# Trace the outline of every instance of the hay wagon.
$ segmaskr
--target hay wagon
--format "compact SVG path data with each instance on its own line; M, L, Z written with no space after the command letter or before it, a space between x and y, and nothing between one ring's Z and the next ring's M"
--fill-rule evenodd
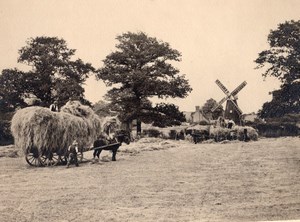
M44 166L54 166L60 164L67 164L67 158L68 154L67 149L58 149L52 152L51 149L43 149L31 148L26 151L25 155L25 159L28 164L35 167ZM130 132L123 130L117 130L115 135L112 139L108 140L108 144L102 145L102 144L97 146L94 142L94 147L80 148L77 154L77 158L79 163L83 161L83 153L90 151L98 151L98 158L102 150L108 150L112 151L112 161L116 161L116 154L118 149L124 141L126 144L130 144L131 139Z
M61 164L66 164L67 162L67 153L51 152L46 151L41 153L41 155L38 151L38 149L31 148L25 155L25 159L27 163L31 166L39 167L46 166L53 166ZM83 156L84 152L92 151L97 150L109 150L113 147L117 146L121 146L121 142L117 142L98 147L84 148L80 149L78 153L77 154L78 161L79 163L83 161Z
M18 110L14 115L12 119L11 130L14 138L15 146L23 151L27 163L32 166L51 166L66 162L67 150L72 141L77 140L81 149L78 153L78 160L83 161L83 153L97 148L81 148L83 147L87 147L95 141L102 132L102 121L100 118L90 107L82 105L79 101L69 101L66 105L61 108L60 112L53 112L47 108L36 106L28 107ZM100 150L109 150L112 145L111 143L105 147L96 147ZM116 148L112 148L115 157ZM113 145L119 147L121 145L118 143ZM122 142L118 137L116 142Z

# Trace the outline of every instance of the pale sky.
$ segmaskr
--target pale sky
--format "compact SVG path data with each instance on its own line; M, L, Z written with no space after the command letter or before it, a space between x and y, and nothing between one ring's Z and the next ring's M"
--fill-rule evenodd
M209 0L118 0L21 0L0 0L0 70L7 68L14 68L25 69L25 67L17 63L18 50L25 45L27 38L41 36L55 36L65 39L69 48L77 50L74 59L80 58L85 62L91 62L95 68L101 67L103 59L111 52L115 51L115 36L129 31L134 32L143 31L150 36L169 43L172 48L176 49L182 53L182 61L175 64L189 81L193 90L186 99L167 100L178 105L181 111L194 111L196 105L202 106L206 100L212 98L218 101L224 97L223 93L215 83L217 78L231 91L245 80L248 84L239 94L238 104L244 113L255 112L261 108L263 103L271 99L269 92L279 87L279 81L270 77L263 81L262 70L256 70L254 61L261 51L268 48L267 37L271 29L276 29L278 24L290 20L300 20L300 0ZM102 99L107 90L102 81L96 81L93 75L85 84L85 94L87 99L94 103Z

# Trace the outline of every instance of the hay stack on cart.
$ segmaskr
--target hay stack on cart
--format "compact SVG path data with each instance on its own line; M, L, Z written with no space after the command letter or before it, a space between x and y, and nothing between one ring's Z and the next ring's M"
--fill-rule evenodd
M90 107L82 105L79 101L70 101L61 110L60 112L52 112L47 108L34 106L18 110L13 117L11 128L16 147L24 151L25 158L29 165L35 166L54 165L64 160L68 146L76 139L78 142L80 148L89 147L101 132L101 123L99 118Z

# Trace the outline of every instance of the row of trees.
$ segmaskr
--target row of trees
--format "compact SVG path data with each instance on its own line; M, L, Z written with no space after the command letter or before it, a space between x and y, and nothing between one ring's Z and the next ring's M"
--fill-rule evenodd
M128 32L117 36L118 43L115 51L105 57L103 66L97 69L80 59L73 60L76 50L68 48L65 40L54 37L43 37L30 38L19 51L18 62L29 66L29 71L23 71L16 68L2 70L0 77L0 112L12 112L18 107L22 108L28 106L28 99L34 100L42 106L48 106L56 99L61 106L71 98L76 98L85 104L92 105L85 99L83 84L90 75L96 75L98 80L104 81L106 85L111 87L105 97L108 102L104 104L108 110L116 111L123 122L129 123L135 118L138 124L137 130L141 130L141 122L151 122L155 125L160 126L176 125L185 120L183 113L173 104L162 103L154 104L149 100L153 97L164 98L185 98L192 90L184 74L180 74L180 71L170 63L181 61L181 52L171 48L169 44L148 36L142 32L136 33ZM264 104L259 113L262 118L283 116L288 113L300 113L300 21L290 21L279 25L277 29L271 31L268 37L270 48L261 52L255 61L258 65L257 68L264 68L263 77L273 76L281 80L281 88L273 92L273 100ZM209 112L214 101L208 101L203 108L203 112Z
M85 63L81 59L73 60L76 50L68 48L65 40L54 37L42 37L30 38L25 46L20 49L18 62L30 66L29 72L16 69L3 69L0 78L0 103L2 112L13 111L18 107L22 108L28 106L28 98L36 101L42 106L48 106L56 99L61 106L71 98L81 100L84 104L92 105L85 99L83 84L88 76L95 74L99 80L103 80L111 89L106 93L106 98L109 103L109 109L117 112L121 120L129 124L134 119L138 120L138 131L141 130L141 122L152 122L159 126L176 125L185 120L184 116L175 105L166 103L154 104L149 99L153 97L164 98L185 98L192 89L184 75L169 62L181 60L180 52L171 48L169 44L147 36L144 32L134 33L130 32L117 36L118 43L115 50L104 59L104 64L102 68L96 69L89 63Z

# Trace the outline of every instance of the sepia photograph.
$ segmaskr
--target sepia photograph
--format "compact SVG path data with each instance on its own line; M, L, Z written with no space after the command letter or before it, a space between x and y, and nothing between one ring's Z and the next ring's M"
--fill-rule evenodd
M0 0L0 222L232 222L300 222L300 0L52 0Z

